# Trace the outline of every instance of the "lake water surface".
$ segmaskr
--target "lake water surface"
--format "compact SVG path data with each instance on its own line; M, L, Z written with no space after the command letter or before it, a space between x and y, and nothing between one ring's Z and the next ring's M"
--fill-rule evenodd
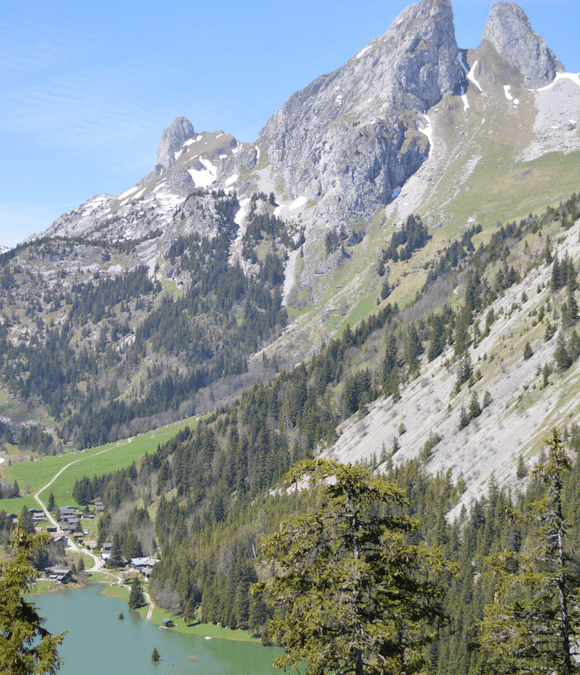
M91 586L85 589L66 590L60 593L32 597L39 610L40 615L46 618L45 626L53 635L68 629L68 633L59 651L64 663L59 673L63 675L271 675L278 672L271 665L279 651L256 644L217 639L207 640L202 637L181 634L169 629L161 629L128 610L127 602L103 596L99 593L101 586ZM151 654L155 646L163 659L157 664L151 663ZM125 616L124 620L117 619L121 611Z

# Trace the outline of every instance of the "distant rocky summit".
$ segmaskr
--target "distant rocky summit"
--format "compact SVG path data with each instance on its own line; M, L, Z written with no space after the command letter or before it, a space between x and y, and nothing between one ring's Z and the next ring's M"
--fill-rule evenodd
M180 116L173 121L163 132L157 148L157 164L165 168L171 167L176 162L176 152L179 151L187 140L194 138L195 132L191 123L185 116Z
M524 11L516 2L495 2L492 6L486 25L482 34L482 39L490 42L501 56L517 68L524 78L526 86L533 89L540 88L549 84L554 80L556 73L564 70L563 66L557 59L555 55L542 38L534 32L527 16Z

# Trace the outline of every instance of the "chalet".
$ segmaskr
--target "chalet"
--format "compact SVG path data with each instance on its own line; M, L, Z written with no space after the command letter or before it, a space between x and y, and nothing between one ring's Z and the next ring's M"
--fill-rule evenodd
M33 523L36 524L40 523L45 521L46 517L44 511L40 511L31 509L30 511L32 516Z
M105 509L103 502L99 500L94 501L95 513L100 513L104 511Z
M150 578L152 570L155 565L160 562L160 560L152 558L147 557L131 558L130 565L143 576L147 578Z
M63 532L73 533L76 529L79 522L78 518L69 518L61 523L60 526Z
M74 507L66 506L60 506L59 509L61 519L65 519L72 518L76 517L76 510Z
M44 568L43 572L47 578L52 579L64 584L72 580L72 574L71 570L63 567L56 566Z
M105 542L107 543L103 543L101 550L101 559L106 560L111 557L112 553L112 546L113 546L112 542Z

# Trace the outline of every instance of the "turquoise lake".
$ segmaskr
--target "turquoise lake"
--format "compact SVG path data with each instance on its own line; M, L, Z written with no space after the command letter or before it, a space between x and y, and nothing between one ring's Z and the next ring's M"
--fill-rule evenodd
M271 665L280 650L255 644L218 639L207 640L202 637L181 634L169 629L162 629L129 611L125 601L105 597L99 593L102 587L92 586L85 589L65 590L60 593L32 597L42 616L46 618L45 627L53 634L69 631L58 653L65 660L59 675L193 675L272 675L278 672ZM151 663L151 654L155 646L163 659L157 664ZM117 618L122 611L125 617L123 621Z

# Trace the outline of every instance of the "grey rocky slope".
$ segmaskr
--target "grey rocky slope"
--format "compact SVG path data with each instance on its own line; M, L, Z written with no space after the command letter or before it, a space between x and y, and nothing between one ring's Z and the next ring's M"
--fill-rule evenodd
M274 169L278 171L290 196L320 201L318 211L331 225L339 218L351 217L358 219L371 216L378 206L391 200L394 192L422 164L429 152L428 137L422 133L422 115L445 95L457 92L466 76L457 58L458 48L455 39L451 3L447 0L424 0L403 11L386 33L369 44L337 71L320 77L303 90L295 93L267 123L260 133L258 141Z

